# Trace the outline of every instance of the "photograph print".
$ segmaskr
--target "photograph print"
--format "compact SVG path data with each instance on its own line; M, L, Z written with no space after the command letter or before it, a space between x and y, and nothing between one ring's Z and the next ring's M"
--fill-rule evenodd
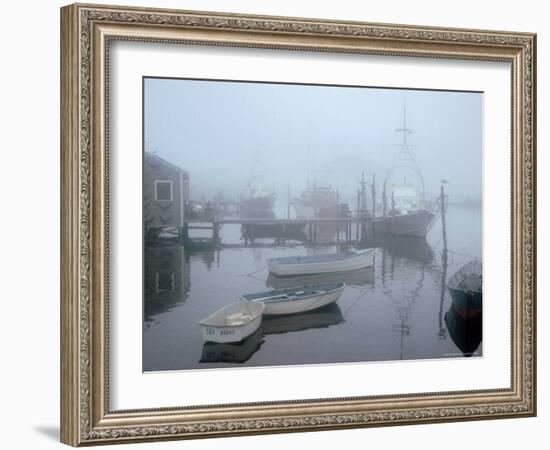
M221 80L143 77L143 372L155 371L468 358L482 357L482 234L483 92Z

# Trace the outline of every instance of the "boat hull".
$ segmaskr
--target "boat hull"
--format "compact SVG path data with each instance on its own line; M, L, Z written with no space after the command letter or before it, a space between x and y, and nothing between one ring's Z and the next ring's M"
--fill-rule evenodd
M373 260L374 250L370 249L359 253L352 257L326 261L312 262L281 263L273 260L268 261L269 272L280 277L289 276L318 274L351 271L373 266Z
M482 293L478 291L468 291L461 289L457 289L448 287L452 300L453 304L459 309L477 309L481 308L482 304Z
M372 223L375 236L376 235L385 234L403 236L426 237L429 227L435 216L428 211L424 210L418 212L375 218Z
M343 272L288 277L280 277L273 274L270 274L266 282L267 285L277 289L284 289L299 285L310 285L320 283L342 282L349 286L361 286L372 285L374 282L374 267L371 266L361 269Z
M208 318L198 322L201 329L202 336L205 342L223 343L240 342L258 330L261 324L262 314L265 308L263 306L254 308L247 307L245 303L230 305L217 312ZM239 312L247 309L251 310L253 314L252 318L244 323L236 325L232 324L223 324L215 315L221 315L224 310L229 314L231 312Z
M338 300L343 290L343 286L337 290L325 293L317 296L313 296L285 301L281 301L273 302L265 301L264 315L285 315L313 311L334 303Z
M447 283L447 287L452 298L453 304L459 311L464 309L471 310L481 309L482 305L482 265L480 261L473 260L466 264L451 277Z

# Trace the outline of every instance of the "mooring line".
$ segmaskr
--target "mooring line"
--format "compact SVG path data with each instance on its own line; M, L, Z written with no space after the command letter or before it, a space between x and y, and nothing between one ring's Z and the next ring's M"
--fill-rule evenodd
M254 271L253 272L246 274L240 274L237 276L242 276L254 278L254 277L252 276L254 275L267 267L267 265L265 265ZM255 278L255 279L259 279L257 278Z
M364 290L366 291L360 295L349 307L344 313L344 317L346 317L350 310L357 304L359 300L365 296L369 291L368 290Z

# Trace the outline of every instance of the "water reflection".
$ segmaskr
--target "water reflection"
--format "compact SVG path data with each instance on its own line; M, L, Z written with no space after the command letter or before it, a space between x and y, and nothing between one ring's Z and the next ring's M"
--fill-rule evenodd
M432 262L435 254L425 238L397 236L387 237L383 237L376 238L368 244L371 246L382 248L390 256L396 258L403 258L412 261L418 262L422 264L428 264Z
M145 248L144 284L144 295L146 299L144 305L145 321L151 320L151 316L167 310L174 306L185 302L189 293L191 286L191 279L190 266L185 260L186 256L183 247L179 246L161 247L152 247L150 246Z
M249 360L253 354L261 348L265 341L264 336L268 335L288 333L304 331L310 329L327 328L344 322L344 318L341 310L337 304L332 304L325 307L314 311L298 314L275 316L267 316L263 318L260 328L250 336L241 342L237 343L226 343L224 344L209 342L204 343L200 363L243 363Z
M249 360L252 355L257 351L258 351L264 342L262 328L260 327L259 329L243 341L236 343L218 343L208 342L204 343L201 358L199 363L218 363L222 362L229 363L237 363L241 364Z
M268 316L264 317L261 327L265 335L304 331L310 329L327 328L344 322L344 318L340 307L336 304L332 304L323 308L313 311L297 314L277 316Z
M377 239L358 245L330 233L327 239L337 242L324 244L318 242L326 230L319 230L316 243L260 237L247 245L241 242L241 225L224 225L220 231L220 245L204 248L176 244L149 246L145 248L144 289L145 326L143 343L144 370L170 370L227 366L258 366L419 359L481 355L481 311L463 310L452 303L445 281L470 259L460 254L473 254L480 247L479 241L470 237L461 238L460 232L468 215L451 209L449 215L451 247L460 250L443 258L439 230L435 230L425 239L405 238ZM337 304L330 308L294 316L266 318L258 332L240 344L204 344L197 322L223 306L238 301L241 294L276 289L322 282L344 282L346 286ZM374 267L351 272L295 277L274 277L267 272L266 259L274 257L338 252L347 248L355 249L375 247Z
M454 343L458 347L465 357L469 357L473 355L477 356L481 353L476 351L480 345L482 338L482 311L481 307L458 306L453 302L445 315L445 324Z

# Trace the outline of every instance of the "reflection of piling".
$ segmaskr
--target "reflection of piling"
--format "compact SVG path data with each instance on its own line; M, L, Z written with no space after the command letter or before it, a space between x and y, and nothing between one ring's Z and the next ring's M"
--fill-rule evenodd
M183 226L179 231L179 238L180 244L185 245L183 244L189 240L189 231L188 224L186 221Z

